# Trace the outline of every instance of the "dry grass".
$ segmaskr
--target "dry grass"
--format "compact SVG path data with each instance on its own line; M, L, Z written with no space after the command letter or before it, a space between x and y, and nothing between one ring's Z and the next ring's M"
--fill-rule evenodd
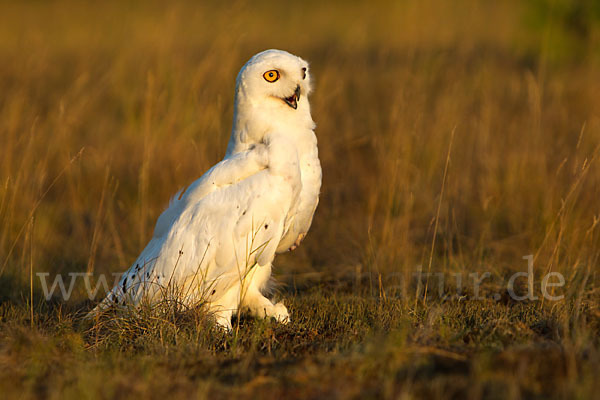
M600 308L598 275L600 196L600 11L593 1L424 1L389 3L259 2L211 3L107 2L91 5L75 2L0 2L0 366L0 389L11 396L24 391L26 397L107 397L193 395L201 397L260 394L270 397L402 397L458 398L587 397L598 392ZM119 317L91 328L79 322L78 311L89 306L80 287L69 303L44 303L33 272L122 272L150 237L155 220L172 195L224 156L231 123L234 79L241 65L254 53L267 48L283 48L310 61L315 83L312 104L324 173L323 191L313 228L300 249L276 258L276 275L284 284L277 292L291 305L294 323L287 327L244 319L236 336L214 332L201 312L173 312L163 319ZM534 254L536 295L543 275L554 270L565 275L564 301L515 302L507 298L505 281L514 270L526 270L526 254ZM426 303L413 275L419 265L446 274L490 271L492 278L481 287L486 297L499 293L499 300L472 300L473 290L467 286L454 297L437 296L438 281L429 281ZM446 292L456 289L448 279Z

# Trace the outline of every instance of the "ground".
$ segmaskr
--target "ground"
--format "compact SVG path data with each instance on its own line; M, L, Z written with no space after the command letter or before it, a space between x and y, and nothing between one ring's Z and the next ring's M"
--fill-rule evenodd
M598 261L600 257L600 8L595 1L543 0L492 2L480 0L383 2L239 2L231 3L161 2L88 4L65 0L53 2L0 2L0 316L0 393L12 398L223 398L227 397L304 398L406 398L451 399L594 398L600 390L600 289ZM99 300L103 291L89 299L82 275L76 277L71 296L44 292L59 275L69 289L70 273L88 274L93 284L127 269L151 236L154 222L173 194L201 175L224 155L230 130L236 72L250 56L269 47L285 49L309 61L315 87L311 100L324 176L321 200L311 231L298 249L275 258L273 296L286 304L293 318L288 325L239 315L230 334L215 328L211 316L200 309L184 310L170 304L135 315L111 313L91 321L82 318Z

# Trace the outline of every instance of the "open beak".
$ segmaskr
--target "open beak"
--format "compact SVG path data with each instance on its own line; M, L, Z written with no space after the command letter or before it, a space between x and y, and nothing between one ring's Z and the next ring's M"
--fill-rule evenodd
M300 98L300 94L301 90L300 91L300 86L297 86L297 87L292 95L292 96L283 99L288 105L294 109L297 109L297 104Z

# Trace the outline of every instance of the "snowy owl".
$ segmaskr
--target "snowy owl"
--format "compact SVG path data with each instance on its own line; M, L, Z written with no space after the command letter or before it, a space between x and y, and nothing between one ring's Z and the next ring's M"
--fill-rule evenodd
M289 322L289 313L282 302L274 304L264 296L272 270L272 262L276 253L294 249L308 232L317 205L321 181L321 171L313 122L307 98L311 88L307 61L284 51L268 50L255 55L241 68L236 81L233 127L225 158L185 189L176 194L168 207L158 218L152 238L137 259L91 315L112 305L138 306L143 303L153 305L171 296L187 307L203 305L215 316L217 324L231 330L231 317L238 309L249 310L253 315L264 318L272 317L283 323Z

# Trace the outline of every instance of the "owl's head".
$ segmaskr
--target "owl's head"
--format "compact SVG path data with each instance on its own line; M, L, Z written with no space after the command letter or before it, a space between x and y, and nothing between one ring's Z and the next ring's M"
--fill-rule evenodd
M301 58L281 50L267 50L253 56L243 67L238 75L236 83L236 99L256 106L265 106L271 109L279 109L291 112L300 111L308 108L307 96L311 91L308 63Z
M287 136L292 140L298 142L314 140L314 132L315 124L311 117L308 96L311 90L310 77L308 63L301 58L281 50L267 50L253 56L242 68L237 76L233 123L231 135L227 151L228 155L245 150L253 144L261 142L266 134L275 131L285 131Z

